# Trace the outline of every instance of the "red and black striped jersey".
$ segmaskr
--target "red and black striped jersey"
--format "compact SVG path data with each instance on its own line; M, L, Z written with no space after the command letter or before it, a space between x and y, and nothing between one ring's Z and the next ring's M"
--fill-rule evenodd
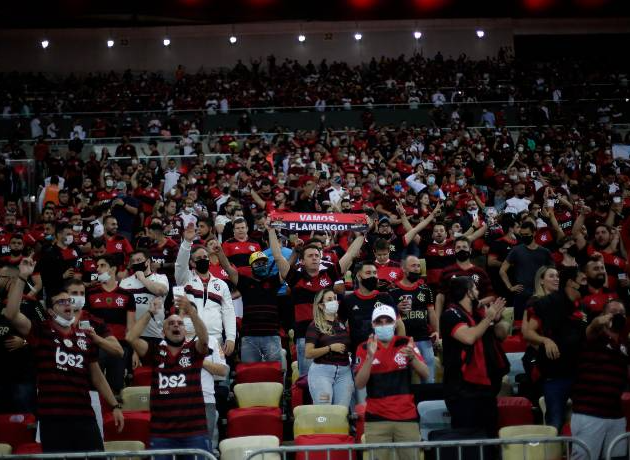
M303 267L291 267L286 277L286 281L291 290L291 296L295 310L295 335L300 338L305 336L308 326L313 319L313 302L316 294L321 290L328 287L332 288L334 284L341 279L340 274L340 269L338 265L326 265L320 267L319 271L315 276L311 277Z
M155 204L160 197L160 194L158 190L154 188L137 188L134 192L134 196L140 203L141 207L141 211L146 214L151 213Z
M127 312L135 312L136 306L134 295L128 291L117 286L112 292L106 291L100 284L88 290L86 294L86 302L85 309L94 315L107 323L111 330L113 336L120 340L124 340L126 334L127 316Z
M417 422L418 416L411 387L411 377L412 367L407 358L401 350L409 344L409 337L394 336L387 346L378 340L377 349L372 363L370 375L366 388L367 392L366 421L406 421ZM364 364L367 354L367 342L363 342L357 349L357 365L354 373L358 373ZM414 344L415 358L423 362L423 358Z
M184 224L182 218L177 215L165 218L165 223L166 227L165 231L165 235L169 237L178 243L181 242L181 239L184 228Z
M207 434L206 416L201 384L201 372L204 356L197 351L194 341L186 342L175 355L171 354L165 340L157 344L151 343L143 361L152 368L152 378L150 398L151 421L150 428L151 436L170 438L186 437Z
M89 392L91 388L90 364L98 361L98 348L87 334L73 326L66 335L54 325L53 320L48 319L40 323L36 321L32 322L32 328L28 337L29 342L34 350L37 373L37 398L38 414L39 418L58 417L77 417L94 418Z
M441 275L438 291L439 292L445 295L448 293L450 281L452 278L462 276L471 277L477 286L479 293L479 298L481 299L488 296L493 295L493 290L491 281L486 271L481 268L474 265L466 269L461 268L457 263L444 268Z
M424 253L424 257L426 262L427 272L427 281L429 285L434 286L439 283L443 268L455 263L455 255L454 244L452 240L447 240L441 244L434 242L428 244Z
M249 239L245 241L239 241L234 238L231 238L221 244L225 254L233 265L237 267L244 267L249 266L249 258L252 253L262 250L259 243L253 240Z
M237 287L242 296L243 302L243 317L241 331L241 336L273 336L279 334L280 326L279 310L278 306L277 295L278 290L282 284L282 282L278 274L269 276L269 277L261 280L254 278L250 267L242 267L238 269L239 275Z
M171 238L167 237L162 244L153 243L149 248L150 257L152 262L160 264L162 266L165 264L174 264L179 250L179 245ZM174 280L174 265L169 268L162 268L158 269L157 273L166 275L170 280Z

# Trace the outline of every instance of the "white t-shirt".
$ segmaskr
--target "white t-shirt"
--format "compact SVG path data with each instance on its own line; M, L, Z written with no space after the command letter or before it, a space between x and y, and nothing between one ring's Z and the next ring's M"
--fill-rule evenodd
M143 316L148 310L155 296L133 275L124 279L120 283L120 287L129 291L134 295L136 306L136 320ZM162 338L162 324L165 318L164 309L155 315L155 320L150 321L141 335L145 337ZM169 284L167 276L162 274L152 273L146 279L156 283L164 285L169 290Z
M204 401L205 404L215 403L214 377L211 373L204 369L201 369L201 382ZM224 354L216 338L209 335L208 338L208 347L212 352L204 358L204 362L223 365L223 366L227 367L227 365Z
M170 191L177 183L181 174L176 170L167 170L164 175L164 188L163 192L164 196L168 198L168 194Z
M528 210L528 207L530 203L530 199L524 198L513 197L507 200L506 201L506 207L511 207L515 209L517 214L518 213Z

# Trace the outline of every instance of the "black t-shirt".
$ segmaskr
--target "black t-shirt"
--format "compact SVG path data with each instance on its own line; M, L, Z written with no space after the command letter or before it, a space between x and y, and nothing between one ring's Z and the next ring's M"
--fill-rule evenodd
M324 334L316 327L315 322L311 322L307 329L305 342L313 344L315 348L327 347L336 343L343 343L346 347L346 351L342 353L332 351L314 360L318 364L324 364L345 366L349 365L350 347L350 336L348 330L343 323L336 321L328 321L332 328L332 332L330 335Z
M367 238L369 247L373 247L376 240L383 238L389 241L390 249L390 259L396 261L400 261L404 250L407 246L404 241L404 235L393 234L388 236L387 238L384 238L380 235L376 233L370 233Z
M256 279L252 276L251 267L241 267L238 269L239 275L237 287L242 296L243 306L243 319L241 333L242 336L269 336L278 335L280 327L277 297L277 293L282 283L278 275L271 276L263 280Z
M389 290L389 294L397 305L408 297L411 301L411 310L406 312L401 312L401 318L405 325L405 329L407 336L412 336L415 341L424 341L430 339L429 320L429 309L434 309L434 296L432 290L421 280L411 287L404 286L399 282L396 283L394 288Z
M527 292L533 292L535 275L538 269L543 266L555 266L550 250L540 246L535 249L530 249L524 245L520 244L512 249L507 256L506 261L510 263L514 269L514 280L515 284L522 284Z
M366 296L356 291L354 291L343 299L339 314L342 321L347 319L350 331L351 343L351 352L354 353L358 345L367 340L372 332L372 312L378 304L383 304L391 306L397 311L397 305L389 294L374 291L370 294Z

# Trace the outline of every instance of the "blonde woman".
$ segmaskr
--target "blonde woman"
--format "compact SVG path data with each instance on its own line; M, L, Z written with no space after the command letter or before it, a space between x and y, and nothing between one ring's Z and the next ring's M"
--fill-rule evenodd
M559 274L555 267L548 266L543 266L536 271L534 282L534 294L529 300L528 305L532 305L535 301L559 290ZM528 311L528 307L523 314L522 329L522 333L526 338L531 327L535 330L538 326L537 321L529 318ZM536 350L539 347L535 346Z
M336 295L332 289L327 288L317 293L314 300L313 309L313 315L314 319L308 327L306 334L305 357L314 360L308 371L308 378L309 390L314 404L329 404L342 405L348 407L354 390L354 385L350 361L350 338L347 328L338 318L337 313L339 304Z

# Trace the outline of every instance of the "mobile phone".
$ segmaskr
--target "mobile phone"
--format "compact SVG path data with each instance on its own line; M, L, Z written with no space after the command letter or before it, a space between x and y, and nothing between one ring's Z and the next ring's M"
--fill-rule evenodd
M79 329L85 330L90 328L90 322L87 320L82 320L80 321L79 322L79 326L78 324Z
M627 274L625 273L619 273L618 275L618 279L621 280L626 280L627 278Z
M554 208L555 204L555 200L551 199L548 199L547 202L547 207Z
M292 244L296 242L298 238L298 235L294 233L293 233L289 235L289 240Z
M617 204L622 202L622 201L621 197L617 196L613 197L613 202Z
M185 291L183 286L174 286L173 289L173 296L185 296Z

